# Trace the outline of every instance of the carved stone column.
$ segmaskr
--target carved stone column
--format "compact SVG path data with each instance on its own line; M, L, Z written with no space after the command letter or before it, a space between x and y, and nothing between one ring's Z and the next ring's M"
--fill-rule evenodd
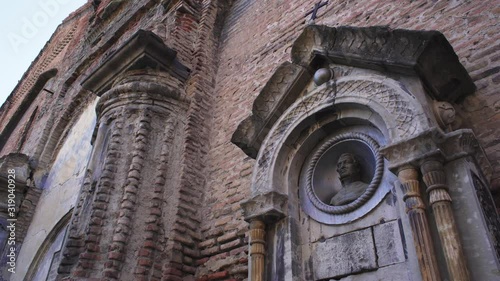
M446 177L442 163L435 159L426 159L421 166L424 181L427 186L427 191L436 222L438 231L451 280L458 281L470 280L464 255L453 213L451 205L452 200L448 192L448 187L446 183Z
M245 220L250 222L249 239L249 246L250 244L249 254L250 258L249 263L249 281L265 281L265 271L266 273L265 262L266 253L265 242L265 229L273 224L277 221L285 216L285 208L288 198L287 196L276 192L269 192L257 195L241 204L244 214Z
M433 129L412 139L383 148L384 156L391 162L390 169L396 173L399 167L407 165L419 166L423 176L423 180L427 186L427 191L432 212L437 225L437 231L441 241L440 251L442 250L445 260L440 264L440 268L448 267L450 280L497 280L499 249L495 236L498 232L498 218L494 212L487 212L483 202L491 201L490 193L484 192L484 188L475 184L473 180L487 182L491 175L491 167L487 160L472 131L468 129L462 129L447 133L437 129ZM474 241L474 243L465 243L461 244L458 229L464 241ZM453 182L453 188L449 190L447 181ZM451 197L454 203L456 208L452 208ZM474 221L474 227L471 227L470 221Z
M249 253L250 257L250 281L262 281L266 279L264 279L265 267L265 226L264 222L258 219L253 219L250 223L249 239L250 249Z
M428 223L425 212L425 206L420 195L420 190L418 176L418 170L411 166L404 166L399 169L398 173L398 177L401 183L403 194L403 199L406 206L406 210L412 230L415 245L422 278L422 280L433 280L437 281L441 280L435 256L435 253Z

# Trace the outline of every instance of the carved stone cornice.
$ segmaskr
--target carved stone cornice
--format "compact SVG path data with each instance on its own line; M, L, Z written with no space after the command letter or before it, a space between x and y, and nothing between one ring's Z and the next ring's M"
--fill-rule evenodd
M399 167L407 165L413 165L418 167L426 158L435 157L442 159L446 162L452 161L462 157L471 156L476 160L487 179L491 179L492 169L472 130L468 129L461 129L449 133L445 133L437 128L432 128L411 139L396 143L382 148L381 153L390 161L389 169L395 173Z
M255 159L262 143L267 133L281 115L297 98L311 76L306 69L298 65L284 62L276 71L261 91L253 104L252 115L241 122L232 137L231 141L243 150L249 156Z
M393 30L386 27L356 27L342 26L337 28L324 26L308 25L292 46L292 62L307 67L317 65L315 61L322 58L329 62L365 68L413 75L417 75L423 82L433 98L439 100L453 102L475 92L475 86L467 72L459 61L457 56L443 34L437 31L418 31L397 29Z
M163 71L170 74L174 78L182 82L186 80L189 74L189 69L176 60L176 51L166 46L160 38L151 31L140 30L127 41L117 50L110 55L108 59L82 82L82 87L100 96L108 90L119 76L128 71L148 68Z
M284 217L286 213L286 209L288 198L289 197L285 195L274 191L263 194L260 194L248 200L241 203L242 208L244 213L244 219L249 222L254 219L261 220L266 223L270 223L278 220Z

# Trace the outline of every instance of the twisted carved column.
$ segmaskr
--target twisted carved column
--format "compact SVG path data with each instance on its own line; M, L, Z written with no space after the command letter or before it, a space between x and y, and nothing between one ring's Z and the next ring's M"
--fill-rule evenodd
M439 281L441 280L435 256L435 253L428 223L425 212L425 206L420 195L420 190L418 176L418 172L413 166L406 166L399 169L398 176L403 192L403 197L406 207L406 212L408 216L412 230L418 260L423 281Z
M451 198L448 192L448 187L446 183L446 176L441 162L434 159L428 159L421 166L424 181L427 186L427 192L429 195L430 204L433 210L439 235L443 249L447 265L451 280L460 281L470 280L456 224L453 215L451 204Z
M142 280L152 275L161 276L161 267L167 260L158 257L167 255L165 248L164 232L172 227L163 216L175 207L175 201L167 198L175 187L170 185L165 179L174 174L168 167L176 167L170 160L179 152L174 145L174 138L183 136L177 123L182 122L183 114L187 105L176 88L172 78L164 72L151 70L136 70L127 72L117 78L110 90L103 94L97 106L99 128L89 169L73 218L68 239L59 271L59 278L96 278L110 280Z
M264 281L265 263L265 225L263 221L258 219L253 219L250 223L250 242L250 257L251 259L250 263L251 267L250 270L250 281Z

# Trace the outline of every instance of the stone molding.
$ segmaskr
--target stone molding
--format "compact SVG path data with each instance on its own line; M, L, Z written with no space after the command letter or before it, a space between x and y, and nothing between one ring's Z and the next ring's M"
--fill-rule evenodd
M305 186L307 197L310 199L314 206L324 212L331 214L342 214L347 213L358 208L370 199L380 184L383 175L384 167L384 162L383 158L379 153L379 146L377 142L367 135L360 133L345 133L334 138L325 143L314 153L313 157L306 170L306 186ZM364 193L354 201L346 205L334 206L327 204L318 199L313 190L312 181L314 171L319 160L326 150L327 150L339 142L347 141L350 140L354 140L361 141L371 149L375 159L376 164L373 178Z
M341 132L331 134L320 142L309 152L303 163L299 178L299 199L302 210L314 220L322 224L333 225L344 225L355 221L363 217L376 208L391 191L393 179L390 173L386 168L387 164L378 150L379 145L383 144L383 135L375 130L370 131L369 126L344 127ZM339 156L344 153L355 153L359 162L364 162L363 169L371 169L364 172L363 182L369 184L363 194L350 204L334 206L327 203L336 194L332 191L341 183L339 178L336 183L331 173L338 173L335 166L328 169L324 167L326 163L338 159L334 155ZM364 137L366 141L358 138L360 136ZM342 117L336 121L342 122ZM329 184L325 183L327 177ZM368 146L367 141L372 143ZM312 126L322 126L318 124Z
M365 28L344 26L335 28L326 26L308 25L294 43L292 49L292 63L284 62L275 72L254 102L251 116L242 121L233 135L232 142L241 148L249 157L255 158L267 133L285 109L295 101L315 70L325 61L331 63L418 76L426 87L433 99L448 102L453 102L461 99L475 91L475 86L447 40L440 32L434 31L391 30L385 27L371 27Z
M279 119L268 134L259 152L254 170L252 182L252 194L254 195L271 191L283 192L282 183L273 181L274 166L279 153L287 138L298 125L307 118L321 111L332 107L336 104L349 103L356 103L365 105L374 112L378 112L381 116L388 133L387 139L397 142L417 135L429 126L422 108L414 101L410 95L391 80L372 76L368 77L350 77L328 82L317 88L309 94L296 101Z
M231 141L238 146L249 156L255 159L263 140L268 132L280 116L281 112L285 111L297 98L311 76L304 67L287 62L279 66L253 103L252 114L240 123L233 135Z

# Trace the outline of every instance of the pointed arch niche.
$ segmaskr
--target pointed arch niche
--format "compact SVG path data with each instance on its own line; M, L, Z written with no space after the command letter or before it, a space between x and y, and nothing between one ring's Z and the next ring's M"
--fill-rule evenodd
M252 178L251 197L242 204L246 221L250 222L249 280L337 280L354 274L363 280L389 279L394 280L487 280L498 268L498 244L493 229L498 229L498 216L490 213L482 198L490 198L487 186L491 169L471 130L456 126L453 105L474 92L474 85L444 36L436 31L392 30L380 27L332 27L309 25L293 44L291 62L284 62L275 72L254 102L252 115L242 121L233 135L232 141L251 157L256 159ZM475 229L466 226L474 211L483 214Z

